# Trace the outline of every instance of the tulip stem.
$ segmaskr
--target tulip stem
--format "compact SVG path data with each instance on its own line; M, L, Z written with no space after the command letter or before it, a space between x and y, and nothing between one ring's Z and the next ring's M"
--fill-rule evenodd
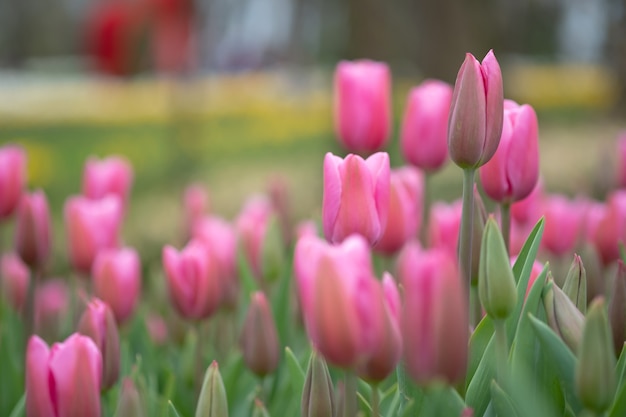
M459 239L459 264L466 283L465 287L467 296L469 306L469 290L471 282L472 244L473 221L474 197L474 186L475 168L464 168L463 173L462 212L461 225Z
M499 319L493 319L496 342L496 361L497 381L502 386L506 383L507 363L509 350L505 324L505 320Z
M204 340L202 328L202 322L197 322L195 328L196 332L195 361L194 387L198 399L202 388L203 378L204 373L206 369L203 364L203 357L204 345L203 340Z
M26 326L24 335L25 335L26 344L31 335L35 333L35 293L37 282L37 275L35 271L31 269L30 271L30 278L28 287L27 294L25 309L25 322Z
M345 383L344 387L345 391L344 404L343 417L355 417L357 414L357 380L356 376L354 372L350 370L346 370L345 375Z
M507 252L510 256L510 236L511 222L510 211L511 205L509 202L505 202L500 205L501 213L500 211L501 217L501 226L502 234L506 249Z
M372 383L371 386L371 396L370 403L372 410L372 417L379 417L379 406L380 398L379 394L378 385L377 383Z

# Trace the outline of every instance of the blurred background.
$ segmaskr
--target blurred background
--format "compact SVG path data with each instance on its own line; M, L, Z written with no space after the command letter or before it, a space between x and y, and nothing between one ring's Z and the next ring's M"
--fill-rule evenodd
M208 188L214 211L229 218L236 213L249 193L266 191L277 180L289 189L296 219L320 215L322 158L325 152L343 153L334 139L332 113L332 72L339 59L369 58L389 62L394 78L394 130L390 150L394 166L402 163L397 144L398 127L408 90L426 78L438 78L452 83L467 51L481 59L489 49L494 49L503 69L506 97L532 104L540 114L541 173L549 190L571 193L589 192L602 197L617 135L626 125L626 0L441 0L437 1L317 0L47 0L0 0L0 142L19 142L29 151L29 185L45 188L58 221L65 197L79 192L83 164L88 155L124 154L135 165L135 182L127 234L131 244L159 246L173 238L181 225L182 188L191 181L199 181ZM460 172L452 165L434 179L437 198L452 199L460 194Z

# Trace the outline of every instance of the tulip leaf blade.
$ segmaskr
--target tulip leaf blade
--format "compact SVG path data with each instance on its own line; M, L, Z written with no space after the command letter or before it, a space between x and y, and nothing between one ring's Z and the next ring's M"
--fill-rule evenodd
M26 394L24 393L20 399L18 401L10 414L10 417L16 417L23 416L25 413L25 408Z
M485 349L481 360L473 376L468 385L465 398L467 405L473 409L475 416L482 416L486 411L490 401L490 385L495 373L495 338L492 336Z
M181 417L171 400L168 401L168 405L169 415L172 417Z
M616 371L618 378L618 387L620 387L624 384L626 376L626 343L624 344L616 365Z
M305 384L305 373L290 347L285 347L285 357L286 359L290 377L290 384L294 394L298 399L302 398L302 391Z
M495 380L491 381L490 389L492 401L493 408L498 416L516 417L520 417L519 411L513 402L513 401L503 389L497 384Z
M489 316L485 315L479 323L470 337L468 371L466 379L466 386L468 386L476 371L484 354L486 348L494 333L494 326L493 322Z
M626 415L626 384L623 384L619 389L607 417L618 417Z

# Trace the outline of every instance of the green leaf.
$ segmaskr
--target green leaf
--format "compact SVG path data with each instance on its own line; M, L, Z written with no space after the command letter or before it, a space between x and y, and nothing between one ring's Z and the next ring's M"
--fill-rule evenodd
M176 408L171 401L168 401L168 403L169 415L172 417L181 417Z
M618 378L618 389L624 384L626 373L626 343L624 344L616 365L616 371Z
M302 392L305 382L305 374L303 370L293 352L289 347L285 347L285 357L286 359L290 377L290 384L294 394L298 399L302 398Z
M467 405L471 407L474 411L474 416L481 416L485 413L490 401L490 384L495 374L495 339L492 337L486 347L482 358L468 386L465 398Z
M24 393L13 409L11 413L10 412L10 417L20 417L24 415L25 415L25 406L26 394Z
M484 316L470 337L468 371L466 379L466 387L473 377L478 367L487 346L494 332L494 328L493 321L488 316Z
M623 384L618 391L613 403L609 412L608 417L619 417L626 416L626 384Z
M283 268L283 272L280 276L280 278L275 299L273 303L273 315L275 319L278 334L282 345L285 345L289 339L290 324L293 316L289 310L290 302L292 276L288 268Z
M246 297L258 290L258 284L256 280L253 275L251 268L245 256L243 248L241 243L239 243L237 249L237 258L238 268L240 279L241 284L242 282L242 293Z
M521 415L515 406L512 400L496 382L495 380L492 380L490 389L491 393L492 400L492 404L497 416L517 417Z

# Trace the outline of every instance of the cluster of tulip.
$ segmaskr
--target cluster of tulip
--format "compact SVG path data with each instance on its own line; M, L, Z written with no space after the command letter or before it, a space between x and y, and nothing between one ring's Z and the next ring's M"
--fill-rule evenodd
M392 169L385 148L391 135L390 72L385 64L365 61L339 63L335 75L335 114L337 138L351 154L341 157L328 153L323 162L322 238L314 221L303 221L292 231L285 186L276 182L267 196L252 196L232 223L212 213L206 189L197 184L187 187L184 197L186 245L181 249L165 244L161 257L167 290L174 311L189 324L195 341L195 416L227 416L243 402L246 415L269 416L268 408L287 415L291 398L276 398L285 371L302 416L411 415L485 416L498 415L622 415L626 406L626 355L621 354L626 338L626 269L619 246L626 238L626 191L616 189L604 203L545 194L539 178L538 122L533 107L504 99L501 70L492 51L480 62L468 53L453 87L441 81L427 80L410 92L400 133L402 154L408 165ZM15 250L2 255L2 297L19 315L28 341L25 347L25 397L21 403L28 417L101 416L103 395L113 390L116 417L177 414L190 406L166 402L166 411L158 409L159 398L171 399L173 382L151 385L137 375L142 372L128 344L121 346L141 294L141 264L137 251L121 244L120 231L134 174L128 162L118 157L86 161L82 195L68 198L64 210L69 259L77 277L70 290L65 281L46 277L51 248L50 217L44 192L25 193L25 152L15 145L0 147L0 215L4 220L15 214ZM219 348L204 346L207 320L217 321L221 312L229 316L222 324L241 327L237 356L260 381L254 391L236 399L223 380L215 360L206 368L207 355L219 356ZM449 158L464 171L463 198L455 203L429 203L428 178L442 168ZM169 343L168 328L162 319L146 316L142 326L155 345ZM497 204L496 213L488 216L481 195L486 195ZM626 187L626 162L619 168L619 187ZM221 327L217 337L231 349L228 331ZM239 378L238 365L231 363L221 369ZM128 376L122 363L130 361L135 366ZM262 382L273 378L272 389L267 393ZM306 373L298 356L310 358ZM626 161L626 136L619 144ZM477 169L483 193L474 184ZM291 301L291 283L298 297ZM287 346L282 362L280 345Z

